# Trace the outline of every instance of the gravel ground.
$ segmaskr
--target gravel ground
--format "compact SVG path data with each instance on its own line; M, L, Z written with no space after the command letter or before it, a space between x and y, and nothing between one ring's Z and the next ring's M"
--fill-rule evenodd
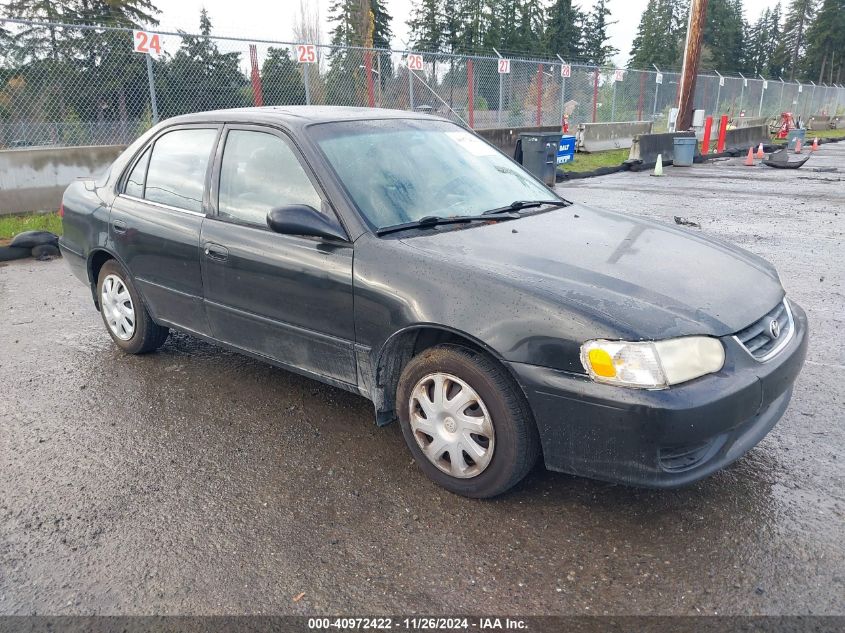
M60 262L15 261L0 270L0 614L309 614L313 613L728 614L842 614L845 591L845 438L842 385L845 381L845 301L843 297L843 232L845 208L845 144L827 145L801 170L790 172L742 166L739 159L688 168L667 168L665 178L627 172L568 184L560 190L572 200L669 221L677 214L701 224L701 231L729 239L769 259L778 267L788 293L808 311L812 334L808 360L785 418L759 446L730 468L687 489L659 492L603 484L538 469L512 493L492 501L470 501L432 486L411 463L398 427L375 428L370 404L363 399L177 334L156 355L125 357L111 344L87 291Z

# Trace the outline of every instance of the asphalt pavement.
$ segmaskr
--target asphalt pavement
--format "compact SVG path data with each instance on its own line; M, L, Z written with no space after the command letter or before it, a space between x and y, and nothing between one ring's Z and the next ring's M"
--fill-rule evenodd
M458 498L430 483L412 463L398 427L376 428L371 405L364 399L180 335L173 335L160 352L142 357L123 356L111 342L85 288L69 272L64 262L14 262L0 267L0 614L402 614L845 614L845 389L845 247L845 143L824 146L800 171L741 166L741 158L666 170L665 177L623 173L565 184L558 189L571 200L671 222L676 215L701 225L688 228L728 239L774 262L789 295L806 309L812 330L808 359L785 417L762 443L732 467L688 488L670 491L639 490L538 470L512 492L491 502Z

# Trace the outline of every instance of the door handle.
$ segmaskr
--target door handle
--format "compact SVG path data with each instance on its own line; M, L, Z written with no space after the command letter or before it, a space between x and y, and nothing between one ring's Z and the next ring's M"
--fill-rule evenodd
M112 225L114 232L122 234L127 231L127 225L124 221L120 220L113 220Z
M205 255L209 258L218 261L224 261L228 258L229 250L218 244L212 243L206 243L204 249Z

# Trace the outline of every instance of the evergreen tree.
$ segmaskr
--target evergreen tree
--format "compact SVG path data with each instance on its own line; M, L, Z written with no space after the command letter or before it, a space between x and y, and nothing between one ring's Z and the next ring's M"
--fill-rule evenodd
M806 33L807 45L806 57L803 65L807 76L814 79L818 76L818 83L837 83L841 75L845 53L845 0L824 0L816 16Z
M572 4L572 0L555 0L548 9L545 31L545 48L551 55L559 55L565 60L577 59L582 55L581 44L581 31L579 27L583 17L581 10Z
M288 48L275 48L271 47L262 66L261 73L264 99L267 105L305 104L305 89L298 65L291 57Z
M407 23L410 31L409 35L412 46L418 50L434 52L439 52L444 43L445 29L442 0L423 0L412 13Z
M584 46L583 53L587 62L601 67L609 63L618 50L607 42L609 38L607 31L608 26L615 22L608 21L611 13L607 5L609 0L597 0L591 12L587 15L584 26Z
M639 68L649 68L654 64L661 68L680 67L681 61L682 38L686 35L686 12L682 13L686 7L673 0L650 0L641 19L632 47L630 65Z
M722 72L734 72L746 70L746 57L744 41L748 29L743 13L742 0L709 0L703 39L705 50L704 61L709 67L718 69Z
M806 30L811 21L816 9L816 0L791 0L786 13L786 18L783 29L784 56L786 60L785 67L789 74L789 79L794 80L796 75L800 70L802 58L806 49Z

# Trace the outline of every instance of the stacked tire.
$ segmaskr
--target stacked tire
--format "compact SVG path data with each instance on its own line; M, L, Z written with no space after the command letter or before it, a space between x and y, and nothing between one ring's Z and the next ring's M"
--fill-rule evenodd
M60 256L58 245L58 236L48 231L26 231L16 235L8 246L0 246L0 262L33 257L38 260L48 260Z

